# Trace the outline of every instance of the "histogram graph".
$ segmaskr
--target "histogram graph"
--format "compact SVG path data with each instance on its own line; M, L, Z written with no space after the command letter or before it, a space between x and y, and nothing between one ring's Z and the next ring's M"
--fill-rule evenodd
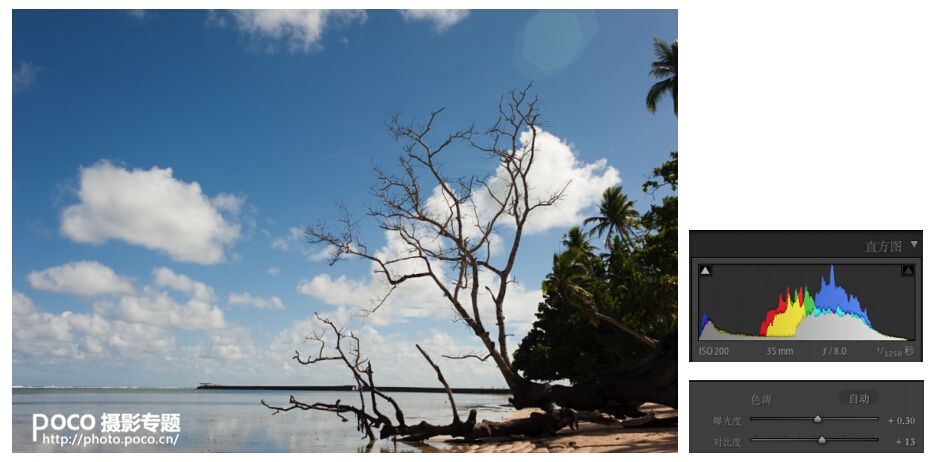
M906 275L901 265L838 265L799 265L744 265L711 265L709 278L701 278L699 294L699 340L747 340L764 339L787 340L912 340L915 336L915 279Z
M831 230L825 231L791 230L760 231L750 230L690 231L689 260L689 321L690 361L719 362L795 362L918 362L923 360L923 232L916 230Z

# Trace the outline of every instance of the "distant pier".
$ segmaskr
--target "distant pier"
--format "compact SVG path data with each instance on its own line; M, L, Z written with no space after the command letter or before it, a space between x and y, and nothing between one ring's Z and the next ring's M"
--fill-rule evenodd
M296 391L357 391L357 387L353 385L330 385L326 386L318 385L292 385L288 386L284 385L224 385L212 383L200 383L196 389L219 390L273 390ZM380 387L379 390L383 392L439 393L446 393L445 388L425 387L396 387ZM451 388L452 393L483 394L511 394L510 389L500 388Z

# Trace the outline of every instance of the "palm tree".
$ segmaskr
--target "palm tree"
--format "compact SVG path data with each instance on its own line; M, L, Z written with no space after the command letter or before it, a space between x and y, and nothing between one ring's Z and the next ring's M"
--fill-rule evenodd
M635 201L629 201L621 191L622 187L609 187L604 191L599 209L600 216L592 217L585 220L583 224L598 223L589 230L589 236L597 234L599 236L607 230L606 241L610 244L612 236L615 232L631 244L634 238L632 230L637 228L636 221L640 214L633 208Z
M658 342L630 327L613 317L601 312L592 291L597 285L591 273L590 262L582 252L580 247L573 247L567 251L553 256L553 272L543 282L543 293L553 291L565 301L567 305L587 316L589 321L593 325L597 325L599 319L607 322L647 344L652 347L656 347Z
M673 100L674 112L678 117L678 41L675 40L671 45L667 45L667 43L654 37L654 47L658 60L652 63L652 68L649 74L655 77L664 79L654 84L650 89L646 98L646 106L652 113L656 112L657 104L668 90L671 94Z
M566 245L567 250L573 250L587 254L592 253L595 249L588 240L589 235L585 234L579 226L575 226L569 230L567 234L563 238L563 244Z

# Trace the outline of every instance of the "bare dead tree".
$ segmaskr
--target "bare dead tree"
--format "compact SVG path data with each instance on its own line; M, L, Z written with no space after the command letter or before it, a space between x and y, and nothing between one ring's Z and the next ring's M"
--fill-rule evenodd
M646 424L655 418L651 412L635 419L617 419L598 412L578 412L564 409L555 416L532 412L528 418L519 418L496 422L485 420L477 422L476 410L471 410L465 420L461 421L452 391L440 369L420 345L416 347L436 373L448 396L452 411L452 423L444 425L435 425L422 421L415 425L406 425L402 412L396 401L377 388L373 382L373 370L369 361L362 359L358 337L318 315L316 319L328 326L336 340L328 347L327 331L306 337L311 341L320 343L318 356L303 358L297 351L293 359L303 365L312 365L325 361L341 361L351 373L356 382L359 400L358 404L343 404L340 399L333 403L305 403L290 395L288 407L271 405L262 400L261 404L277 413L295 410L315 410L336 414L344 423L349 421L343 414L351 414L356 418L357 428L371 441L378 439L373 428L380 428L378 438L393 438L404 441L423 441L436 436L447 435L469 442L485 437L521 435L536 436L555 433L566 426L577 429L579 420L626 427ZM389 403L395 411L396 424L379 410L377 397Z
M381 413L378 408L376 397L383 399L394 407L398 430L405 427L404 415L397 403L389 396L376 389L373 383L373 370L370 362L361 358L359 338L347 331L338 327L329 320L318 315L317 319L331 329L335 337L335 342L332 350L327 350L326 332L309 335L305 339L320 344L318 356L303 358L296 350L294 358L301 365L311 365L326 361L342 361L351 372L355 381L359 397L359 407L343 404L338 400L333 404L318 403L308 404L297 401L293 396L289 397L292 406L286 408L270 406L263 399L260 403L278 412L284 412L294 409L326 411L336 413L344 422L348 420L341 414L352 413L357 419L357 429L363 431L370 440L377 439L371 429L383 425L391 431L396 427L389 418ZM367 411L364 391L369 391L373 414ZM348 341L344 352L344 340Z
M526 223L535 210L554 205L563 196L564 188L554 191L534 191L531 171L537 156L540 117L537 98L528 96L529 87L512 92L499 105L499 121L480 134L473 127L450 134L437 144L430 139L431 130L442 109L432 112L426 125L403 124L396 115L388 127L394 139L403 143L403 152L397 160L402 173L390 173L380 167L375 168L378 182L372 189L380 204L370 210L369 215L378 219L381 229L392 232L405 243L408 251L389 260L376 257L356 234L358 221L342 206L338 228L321 223L305 229L310 244L328 244L332 248L331 265L347 255L371 261L376 272L387 282L390 292L412 279L432 280L458 319L465 323L480 340L511 388L527 383L512 367L508 351L504 304ZM498 174L484 177L467 176L451 177L443 171L441 158L446 148L461 142L480 152L484 158L499 161ZM493 250L495 239L505 239L509 242L508 249L498 257ZM481 284L486 272L497 280L495 289ZM496 321L493 327L485 323L481 312L493 313ZM422 174L430 178L431 189L422 183ZM386 300L386 295L373 310Z
M615 408L615 413L639 417L638 404L649 400L676 407L676 353L673 341L673 360L669 362L669 342L649 342L657 350L651 355L668 359L665 365L658 361L638 375L636 368L611 372L611 377L587 388L587 384L564 387L533 382L522 377L513 367L508 351L505 306L526 223L538 209L554 206L563 196L567 185L554 190L537 189L532 173L538 153L541 120L537 98L529 94L530 87L511 92L500 100L498 121L483 132L472 126L433 141L432 129L443 108L432 112L424 125L402 122L397 114L387 126L392 136L403 145L396 173L375 166L377 181L371 191L379 202L366 213L404 244L405 251L391 256L376 253L357 235L360 222L342 203L336 223L319 222L304 229L308 243L330 247L330 265L350 256L367 260L389 289L367 311L380 310L395 290L417 280L432 281L456 319L465 324L481 341L487 355L469 354L455 357L493 360L509 387L515 408L540 407L548 413L537 419L550 419L539 428L556 429L575 424L579 418L610 423L592 412ZM495 174L483 176L451 176L444 170L446 149L460 144L499 165ZM313 405L315 409L355 414L363 426L383 421L391 429L383 434L422 435L429 433L408 429L400 418L395 427L374 409L373 414L367 413L362 395L357 410L337 405ZM358 343L353 356L327 356L299 361L304 364L327 360L342 360L352 372L361 390L366 389L393 403L373 387L370 364L360 365ZM346 335L334 326L336 336ZM494 321L484 320L492 313ZM501 252L494 247L500 242ZM587 392L596 396L580 396Z

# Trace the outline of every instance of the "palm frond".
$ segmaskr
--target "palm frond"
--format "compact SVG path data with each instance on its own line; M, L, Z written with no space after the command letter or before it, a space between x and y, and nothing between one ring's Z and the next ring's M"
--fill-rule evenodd
M649 91L646 98L646 106L650 112L655 113L657 108L657 105L662 98L671 88L671 79L667 79L654 84Z
M678 41L674 41L669 45L665 42L654 37L654 50L657 60L651 64L651 68L649 75L662 80L653 85L648 93L646 100L647 107L652 113L656 112L657 104L666 92L669 90L673 98L674 113L678 116Z

